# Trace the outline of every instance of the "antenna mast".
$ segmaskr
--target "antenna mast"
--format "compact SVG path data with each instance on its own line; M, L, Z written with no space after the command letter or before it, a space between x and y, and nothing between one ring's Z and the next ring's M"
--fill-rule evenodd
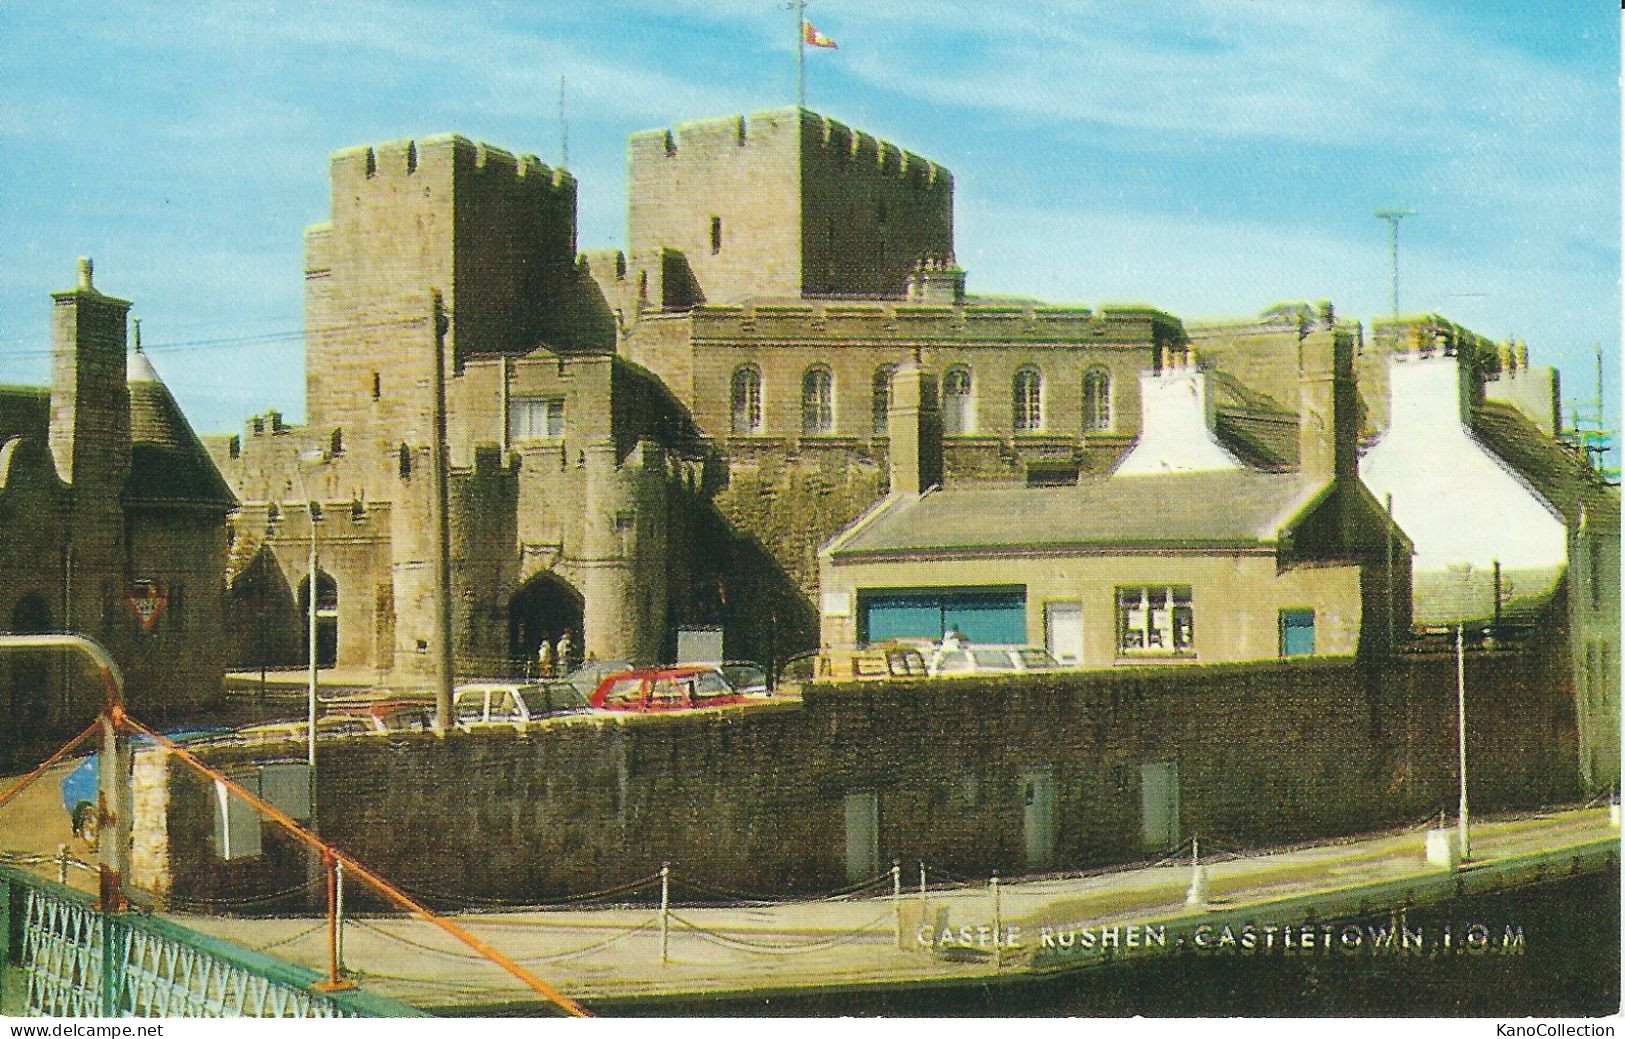
M1397 319L1399 315L1399 268L1398 261L1399 223L1404 217L1416 214L1414 209L1406 208L1402 209L1379 209L1373 214L1378 218L1388 222L1390 230L1390 244L1392 281L1391 300L1392 316Z

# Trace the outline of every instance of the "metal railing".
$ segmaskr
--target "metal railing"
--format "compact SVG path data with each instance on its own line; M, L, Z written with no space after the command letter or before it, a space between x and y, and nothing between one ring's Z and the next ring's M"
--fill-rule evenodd
M0 933L6 940L4 967L22 973L22 984L9 988L21 994L21 1005L0 1005L0 1015L57 1017L189 1017L354 1018L424 1016L413 1007L362 989L319 992L320 973L205 935L168 920L134 911L103 912L93 896L8 866L0 865Z

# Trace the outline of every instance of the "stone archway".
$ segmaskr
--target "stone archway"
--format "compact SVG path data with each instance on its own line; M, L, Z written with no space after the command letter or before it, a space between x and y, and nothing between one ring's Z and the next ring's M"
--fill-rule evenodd
M338 589L335 579L324 570L317 570L316 619L316 659L318 668L331 668L337 665L339 604ZM301 639L302 659L309 660L309 613L310 609L309 578L308 573L298 584L298 613L304 626Z
M521 586L509 600L509 658L522 663L534 663L543 642L556 647L565 633L569 631L573 657L579 658L582 650L584 598L571 584L553 572L543 572Z

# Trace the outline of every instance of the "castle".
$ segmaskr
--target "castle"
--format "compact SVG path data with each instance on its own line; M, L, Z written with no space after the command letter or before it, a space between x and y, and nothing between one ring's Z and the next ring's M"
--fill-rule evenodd
M1282 304L1246 321L1192 322L1144 305L1081 307L976 297L954 258L953 176L940 165L807 110L793 107L637 133L630 139L627 248L580 251L575 236L575 179L536 160L451 135L349 149L331 156L331 220L306 232L307 425L290 429L274 414L253 417L240 436L208 439L215 460L244 504L235 517L230 604L241 666L302 658L302 619L314 598L322 665L399 682L430 673L437 641L433 604L437 437L445 430L454 649L459 673L521 673L541 644L569 633L583 651L602 659L669 660L683 627L721 627L728 655L774 660L820 641L819 548L879 498L920 478L893 471L894 426L899 370L926 371L941 483L1015 488L1074 484L1117 467L1165 401L1156 378L1187 368L1202 372L1201 440L1250 471L1291 472L1340 450L1384 453L1397 356L1448 355L1462 381L1455 409L1503 468L1558 466L1555 372L1431 314L1360 327L1324 303ZM1617 572L1617 532L1607 536L1618 494L1565 469L1565 491L1518 474L1567 533L1559 570L1572 565L1581 512L1600 547L1577 549L1599 573ZM1305 344L1344 342L1354 380L1342 445L1328 422L1304 423ZM1592 647L1599 703L1617 703L1617 651ZM304 570L313 538L322 564L313 595ZM1163 465L1145 444L1135 464ZM1031 608L1025 630L1043 633Z

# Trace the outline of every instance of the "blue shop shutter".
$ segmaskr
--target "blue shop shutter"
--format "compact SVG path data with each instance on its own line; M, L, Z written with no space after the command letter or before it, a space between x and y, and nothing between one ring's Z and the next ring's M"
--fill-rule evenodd
M860 638L868 644L894 639L923 638L937 640L942 636L941 604L939 597L932 595L880 595L862 600Z
M860 638L869 643L902 638L939 640L950 626L956 628L972 643L1026 644L1025 589L1001 589L996 591L881 591L860 596Z

